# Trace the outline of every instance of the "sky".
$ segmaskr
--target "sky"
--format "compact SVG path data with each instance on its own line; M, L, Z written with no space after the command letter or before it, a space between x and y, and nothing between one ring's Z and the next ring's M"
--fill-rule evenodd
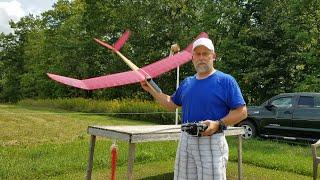
M30 13L35 15L39 15L40 13L52 8L53 4L59 0L0 0L0 33L3 32L6 34L13 32L8 23L10 19L11 19L16 22L22 17L27 15Z

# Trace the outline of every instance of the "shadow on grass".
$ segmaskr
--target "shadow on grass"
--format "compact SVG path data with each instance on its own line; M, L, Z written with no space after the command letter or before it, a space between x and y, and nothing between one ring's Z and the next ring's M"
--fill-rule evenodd
M161 175L146 177L138 180L164 180L173 179L174 173L173 175L173 171L172 173L160 174Z

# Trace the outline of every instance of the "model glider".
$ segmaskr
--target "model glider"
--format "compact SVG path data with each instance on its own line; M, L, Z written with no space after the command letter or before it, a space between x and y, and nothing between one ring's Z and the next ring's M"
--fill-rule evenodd
M130 31L126 31L115 43L114 46L108 44L98 39L95 39L96 42L105 47L112 50L115 53L131 68L131 71L122 72L103 76L86 79L81 80L72 78L49 73L47 74L50 78L63 84L82 89L89 90L93 90L113 87L130 84L139 82L146 81L148 85L157 91L161 91L157 86L151 79L154 78L177 67L186 63L192 59L192 43L187 46L183 51L174 55L166 57L160 60L148 65L141 68L138 67L123 55L119 51L124 44L130 36ZM198 35L196 39L203 37L209 37L204 31Z

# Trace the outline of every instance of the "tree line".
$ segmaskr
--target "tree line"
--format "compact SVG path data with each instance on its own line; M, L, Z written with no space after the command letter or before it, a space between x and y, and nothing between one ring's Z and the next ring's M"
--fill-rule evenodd
M48 72L81 79L130 70L119 57L94 42L94 37L104 40L110 43L114 43L126 29L130 29L132 33L130 38L121 51L125 55L140 67L165 57L169 54L170 46L174 43L178 43L183 49L202 31L206 31L214 42L218 60L216 64L216 68L232 75L237 79L245 97L249 104L259 104L273 95L284 92L306 91L317 92L320 88L320 66L318 62L320 49L319 45L320 35L320 1L312 0L161 0L154 1L148 0L72 0L59 0L52 8L38 16L30 14L17 22L9 22L15 32L8 34L0 33L0 102L15 102L22 99L80 97L100 99L131 98L151 98L141 88L139 84L94 91L85 91L62 85L51 80L45 75ZM175 88L175 70L158 77L156 81L165 93L172 93ZM182 79L195 73L191 62L181 67L180 74Z

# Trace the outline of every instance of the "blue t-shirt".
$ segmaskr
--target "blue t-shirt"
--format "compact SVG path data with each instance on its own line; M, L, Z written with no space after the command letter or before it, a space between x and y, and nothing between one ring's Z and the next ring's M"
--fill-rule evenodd
M207 120L218 120L224 117L228 114L230 110L235 109L245 104L241 91L238 84L234 78L230 75L224 73L220 71L217 71L205 79L198 80L195 75L187 78L182 82L177 90L171 97L172 101L177 105L182 107L182 123L195 122Z

